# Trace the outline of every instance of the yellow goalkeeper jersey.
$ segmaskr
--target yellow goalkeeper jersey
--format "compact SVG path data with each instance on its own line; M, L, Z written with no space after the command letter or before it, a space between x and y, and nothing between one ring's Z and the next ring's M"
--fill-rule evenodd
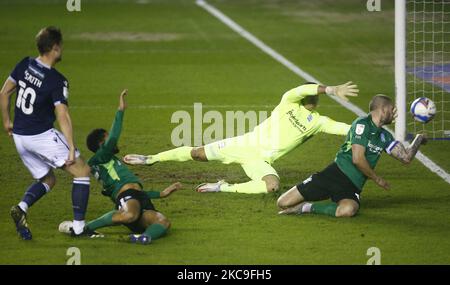
M310 111L303 106L300 102L305 96L317 94L319 84L305 84L286 92L283 96L280 103L272 112L270 117L254 128L254 130L246 134L242 138L258 149L261 156L269 163L273 162L310 138L314 135L320 132L339 135L347 135L351 126L345 123L337 122L325 116L321 116L317 111Z

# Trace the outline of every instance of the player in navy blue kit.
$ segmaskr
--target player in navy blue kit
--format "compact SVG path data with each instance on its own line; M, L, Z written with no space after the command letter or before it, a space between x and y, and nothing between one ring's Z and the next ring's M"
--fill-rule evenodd
M74 236L87 235L93 234L85 230L85 215L88 203L90 183L89 174L91 168L82 160L73 140L72 124L68 109L69 84L66 78L52 67L61 60L62 52L62 35L59 29L54 27L45 27L36 35L36 42L39 53L37 58L27 57L19 62L5 82L0 92L0 103L4 128L8 135L13 137L17 150L23 162L36 180L27 190L21 202L16 206L12 207L11 212L17 231L22 239L29 240L33 238L27 223L26 214L28 209L55 186L56 180L53 169L62 168L73 176L72 201L74 217ZM10 118L10 97L16 91L16 97L14 113L14 124ZM62 132L52 127L56 119Z

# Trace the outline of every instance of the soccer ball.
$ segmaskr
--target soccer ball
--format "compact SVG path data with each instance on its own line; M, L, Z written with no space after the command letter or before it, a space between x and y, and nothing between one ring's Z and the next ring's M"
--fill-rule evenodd
M434 102L428 98L424 97L420 97L413 101L411 105L411 109L410 109L414 119L417 121L422 123L426 123L432 120L436 113L436 107Z
M71 232L70 230L73 226L73 222L71 221L64 221L61 223L60 224L58 228L59 232L67 234L70 234Z

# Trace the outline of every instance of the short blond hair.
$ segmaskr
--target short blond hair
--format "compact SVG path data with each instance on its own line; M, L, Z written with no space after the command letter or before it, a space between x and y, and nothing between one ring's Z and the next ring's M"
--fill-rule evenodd
M383 94L376 94L372 99L369 104L369 111L372 111L388 105L392 105L393 103L392 99L388 96Z

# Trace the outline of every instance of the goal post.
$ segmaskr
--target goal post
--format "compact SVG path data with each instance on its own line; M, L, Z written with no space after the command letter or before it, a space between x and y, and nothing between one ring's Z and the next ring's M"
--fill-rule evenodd
M395 0L395 90L396 104L398 112L398 116L395 123L395 139L403 142L406 137L406 111L407 113L406 104L406 33L406 0Z
M420 132L426 133L430 139L443 140L450 140L450 0L395 0L395 81L396 103L398 110L398 116L395 126L395 133L396 139L403 141L411 135ZM427 97L435 102L437 111L435 118L430 122L426 124L415 122L409 114L409 105L418 97Z

